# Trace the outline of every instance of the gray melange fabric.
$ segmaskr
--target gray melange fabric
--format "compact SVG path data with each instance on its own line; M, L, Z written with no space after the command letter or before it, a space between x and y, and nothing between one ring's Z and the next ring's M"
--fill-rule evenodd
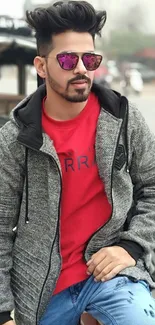
M29 224L25 223L26 194L25 189L25 147L16 140L19 132L19 127L14 119L12 113L12 118L0 131L0 312L11 311L15 306L16 325L37 325L41 316L44 312L55 286L61 267L61 260L59 252L59 221L58 215L60 191L60 163L51 141L46 134L43 134L43 144L39 151L28 148L28 173L29 183L28 187L29 195L28 210ZM135 241L144 248L143 259L139 259L135 267L126 268L121 274L148 281L151 287L155 289L155 284L150 276L154 270L151 253L155 246L155 140L139 111L130 105L128 123L128 153L130 174L127 170L125 164L120 171L114 167L113 178L111 183L111 176L116 146L122 120L115 117L102 108L98 122L96 140L96 157L100 176L104 183L108 198L113 207L113 214L108 223L93 236L88 244L84 254L87 261L93 253L106 246L117 244L120 239ZM127 231L122 230L133 200L133 185L139 195L135 211ZM120 144L124 144L124 129L121 130ZM17 233L13 230L18 224Z

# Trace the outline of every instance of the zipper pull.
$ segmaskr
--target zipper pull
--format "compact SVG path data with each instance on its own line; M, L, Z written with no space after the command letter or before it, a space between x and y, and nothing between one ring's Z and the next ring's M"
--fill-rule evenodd
M126 172L129 173L130 173L129 167L127 165Z

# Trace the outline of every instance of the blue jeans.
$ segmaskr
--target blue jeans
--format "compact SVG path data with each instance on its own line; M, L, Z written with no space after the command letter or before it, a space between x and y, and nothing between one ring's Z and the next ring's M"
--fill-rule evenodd
M119 276L106 282L95 282L92 276L89 279L72 286L71 287L52 297L50 301L45 313L40 321L40 325L77 325L81 314L85 311L92 315L93 317L106 325L155 325L155 301L152 297L147 283L143 281L134 282L124 276Z

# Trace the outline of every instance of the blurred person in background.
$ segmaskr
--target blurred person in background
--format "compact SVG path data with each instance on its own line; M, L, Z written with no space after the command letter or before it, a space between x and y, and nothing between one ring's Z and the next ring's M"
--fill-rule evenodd
M131 95L129 94L134 94L139 95L142 93L144 84L143 83L142 75L141 74L137 69L133 69L132 66L131 68L129 63L122 71L122 79L120 83L121 89L122 89L122 93L126 96Z
M85 310L106 325L155 325L155 303L150 290L155 287L152 275L152 251L154 247L155 229L155 140L139 111L129 103L127 99L119 94L94 83L95 70L100 66L103 57L95 51L95 35L100 34L106 20L106 11L96 11L88 2L82 1L57 2L47 9L41 8L27 13L28 24L35 30L37 43L38 54L33 61L38 74L46 82L37 91L23 100L11 113L11 119L0 131L0 315L0 325L15 325L9 314L15 307L15 319L16 325L77 325L81 315Z

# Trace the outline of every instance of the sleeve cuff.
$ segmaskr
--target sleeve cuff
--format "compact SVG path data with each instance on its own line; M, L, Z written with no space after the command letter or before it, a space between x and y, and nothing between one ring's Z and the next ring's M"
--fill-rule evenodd
M120 240L120 242L116 245L121 247L123 248L130 254L133 259L137 262L139 258L143 255L144 251L142 247L137 243L133 241L124 240Z
M10 315L10 311L6 312L4 312L0 313L0 325L2 325L9 321L13 320L11 316Z

